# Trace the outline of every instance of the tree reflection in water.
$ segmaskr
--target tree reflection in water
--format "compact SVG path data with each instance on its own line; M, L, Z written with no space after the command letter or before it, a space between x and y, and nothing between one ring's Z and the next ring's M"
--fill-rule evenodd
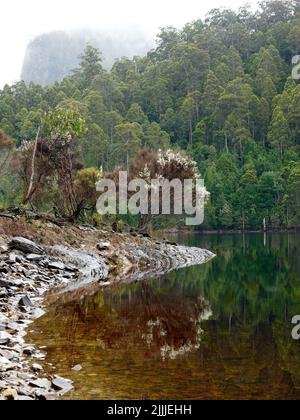
M141 283L127 289L127 287L98 293L91 297L87 297L77 302L72 302L62 306L57 306L53 315L56 321L55 325L59 325L59 320L63 318L67 321L63 323L61 334L68 338L68 345L76 344L78 337L88 335L90 340L100 343L103 350L116 350L129 351L133 348L143 353L143 357L152 358L173 359L200 347L202 332L201 323L209 318L211 313L208 303L200 296L195 299L182 299L182 295L174 294L171 299L169 294L161 293L162 290L155 290L148 283Z
M35 343L48 346L47 361L59 368L59 373L75 380L76 389L72 398L137 398L144 397L157 399L212 398L229 398L300 399L300 343L291 339L291 318L300 312L300 284L299 235L269 235L265 238L260 235L238 236L191 236L179 239L189 244L206 247L219 255L207 265L176 271L162 278L115 288L72 302L58 302L49 308L48 314L34 324L35 332L30 337ZM71 368L78 363L84 367L82 373L72 373Z

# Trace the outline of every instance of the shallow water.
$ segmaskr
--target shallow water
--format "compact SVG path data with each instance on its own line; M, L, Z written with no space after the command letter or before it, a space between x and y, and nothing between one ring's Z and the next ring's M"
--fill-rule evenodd
M276 234L267 236L259 235L212 235L204 236L194 235L177 238L179 242L209 249L217 254L217 258L202 266L179 270L161 278L105 290L92 296L81 298L74 302L52 304L44 317L34 323L28 340L39 346L47 346L47 355L44 365L45 370L74 380L75 389L66 398L79 399L246 399L300 399L300 343L291 339L291 318L300 313L300 261L299 256L300 234ZM82 372L74 372L71 368L78 364L82 366Z

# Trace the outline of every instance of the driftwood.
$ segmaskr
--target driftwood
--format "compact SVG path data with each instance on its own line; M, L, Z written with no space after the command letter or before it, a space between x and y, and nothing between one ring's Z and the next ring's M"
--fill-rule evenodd
M4 218L13 220L17 218L18 217L23 217L27 219L28 220L41 220L43 221L52 223L58 226L62 226L65 225L70 224L70 221L67 219L51 216L49 213L36 213L36 212L25 209L20 208L18 207L14 207L1 212L1 209L0 212L0 218Z
M11 219L11 220L15 219L15 216L10 214L2 213L0 213L0 218L4 218Z

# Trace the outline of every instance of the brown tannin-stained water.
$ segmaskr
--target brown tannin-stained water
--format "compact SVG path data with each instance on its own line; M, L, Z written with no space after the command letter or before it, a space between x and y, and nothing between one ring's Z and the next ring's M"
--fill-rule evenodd
M66 398L77 399L253 399L300 399L300 341L294 341L291 336L293 316L300 314L300 261L299 256L300 234L274 234L266 237L262 235L188 236L177 238L179 242L208 249L217 254L216 258L205 265L176 271L161 278L112 288L72 302L61 302L49 306L46 315L33 324L27 340L39 346L47 346L47 356L43 366L47 372L57 374L73 380L75 388ZM71 371L73 367L79 364L83 367L80 372Z

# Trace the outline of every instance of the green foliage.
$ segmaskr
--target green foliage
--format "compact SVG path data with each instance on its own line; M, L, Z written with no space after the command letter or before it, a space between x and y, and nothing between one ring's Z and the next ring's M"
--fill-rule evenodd
M128 168L142 147L155 151L170 147L186 149L188 153L197 163L211 193L206 213L205 228L239 228L260 229L265 218L269 227L293 227L299 225L297 193L300 150L300 86L291 77L291 57L299 52L299 38L300 30L299 9L293 0L261 2L259 11L255 12L244 6L237 12L228 9L211 11L204 22L199 20L186 25L181 31L171 27L162 29L157 41L157 48L144 57L126 58L116 61L110 72L103 68L101 53L91 45L87 45L81 56L79 65L71 75L47 87L19 82L0 91L0 128L20 146L24 140L32 142L46 113L42 134L77 139L81 163L86 167L94 167L112 171L117 167Z
M62 108L58 108L54 111L49 111L43 120L43 124L46 128L46 134L54 138L58 136L65 139L72 138L80 138L84 136L87 132L84 120L78 112L74 110L66 110Z

